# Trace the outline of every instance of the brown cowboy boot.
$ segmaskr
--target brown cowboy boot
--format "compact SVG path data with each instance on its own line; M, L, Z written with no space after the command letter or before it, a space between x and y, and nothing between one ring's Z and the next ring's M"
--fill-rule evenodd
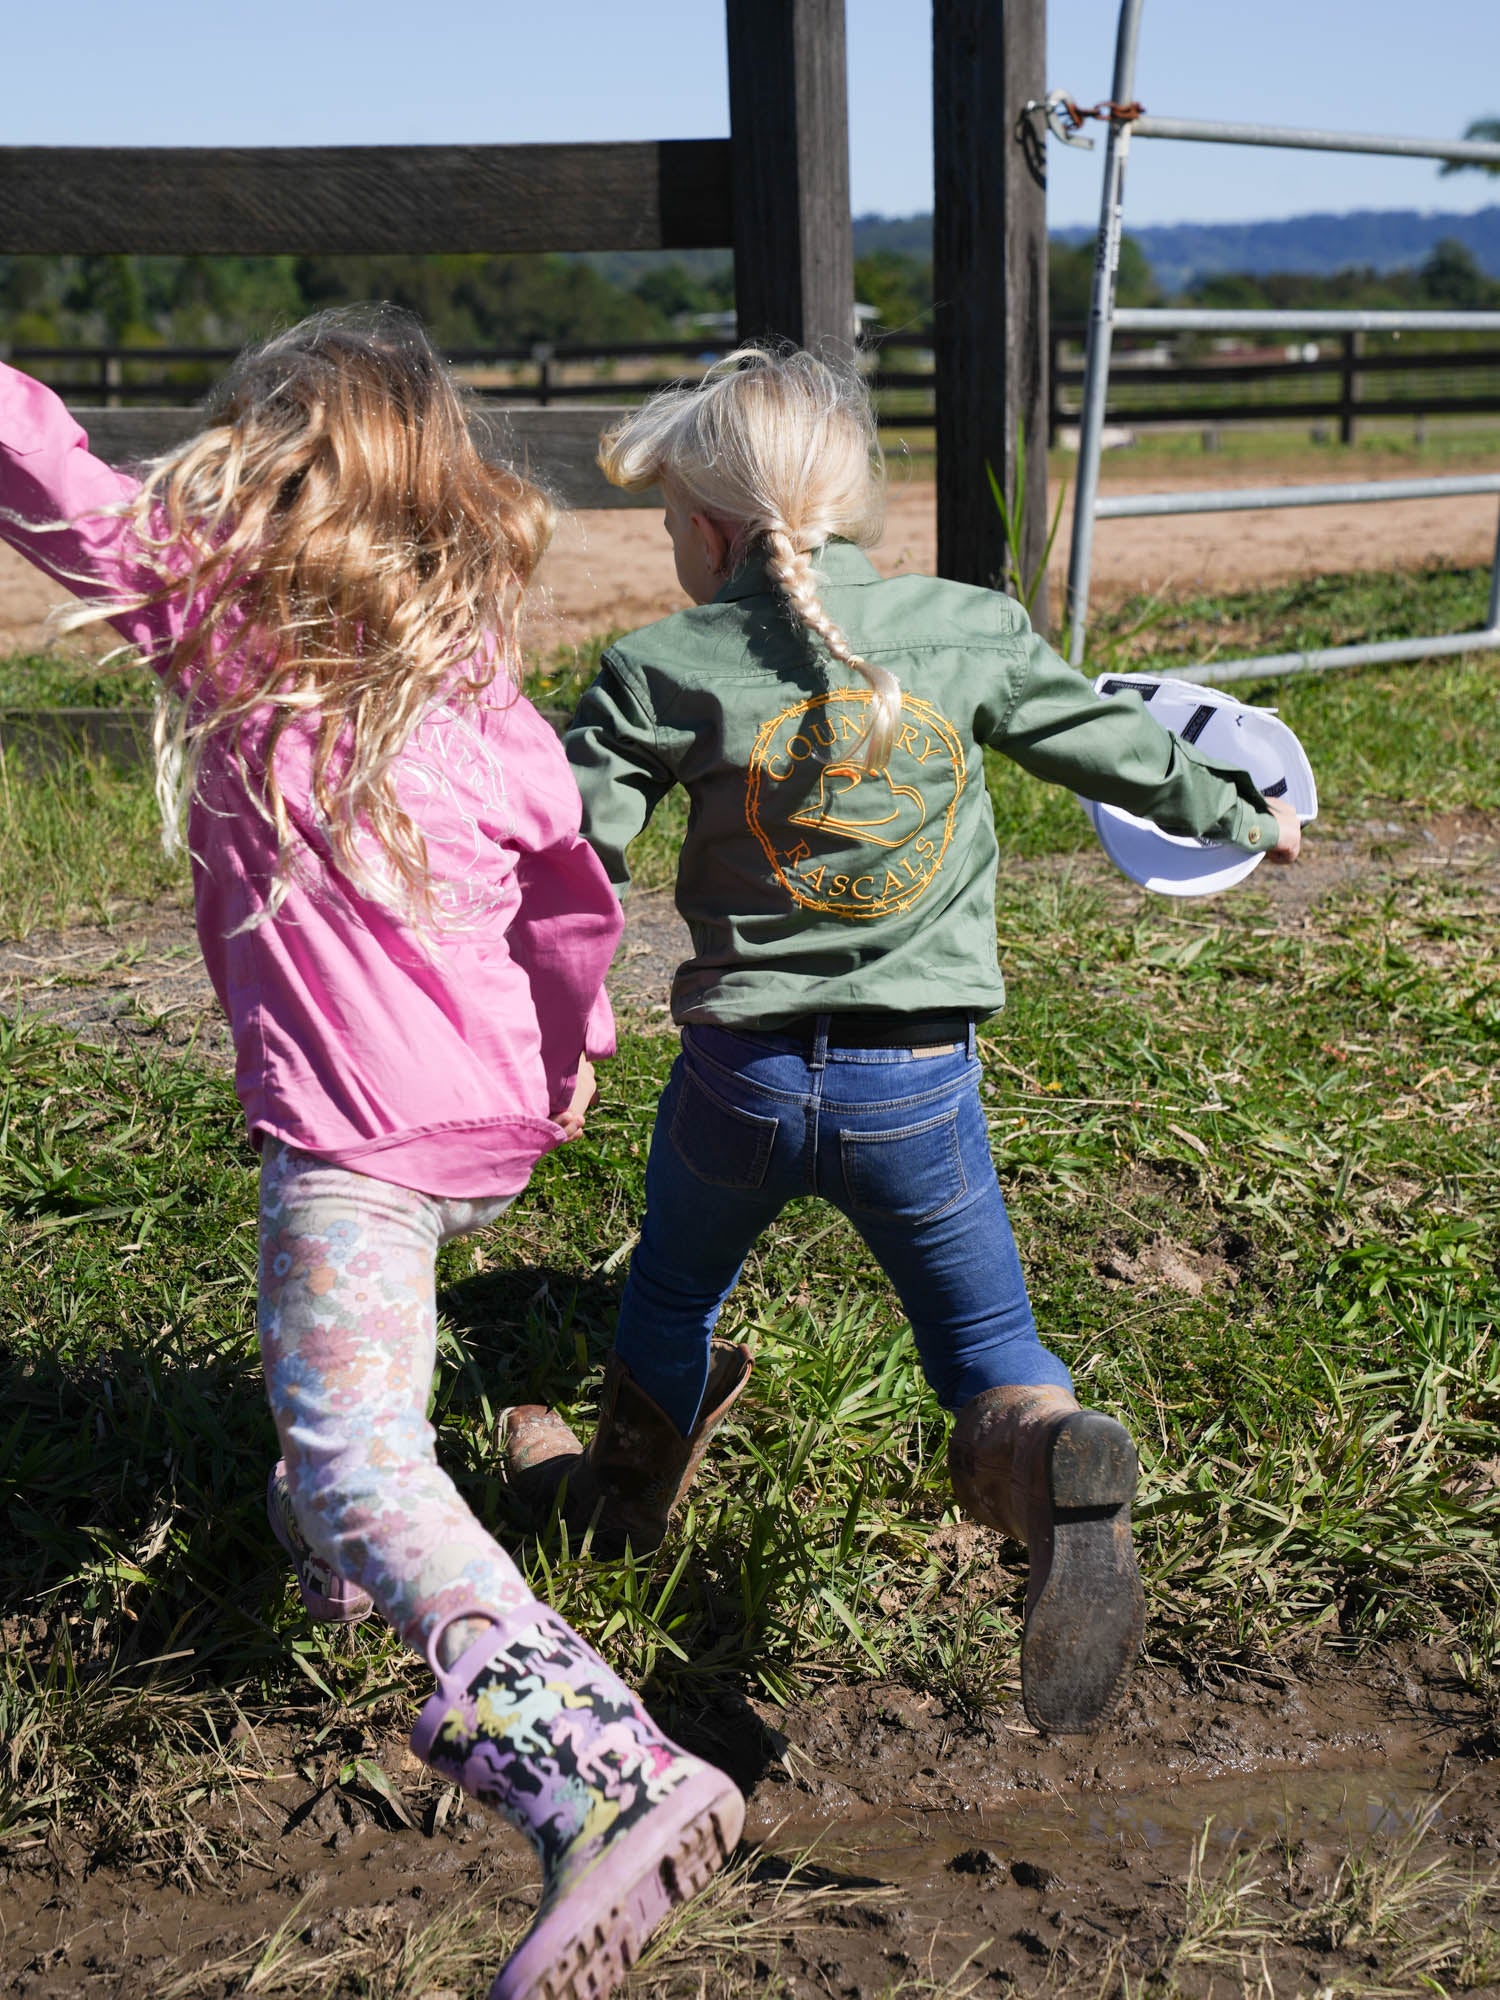
M948 1449L955 1494L969 1515L1028 1546L1030 1567L1021 1655L1022 1693L1027 1715L1038 1728L1060 1733L1086 1732L1105 1719L1125 1689L1143 1634L1144 1599L1131 1538L1130 1507L1139 1471L1135 1449L1124 1427L1098 1412L1081 1410L1070 1392L1054 1387L995 1387L972 1400L959 1414Z
M748 1348L717 1339L712 1342L709 1375L698 1419L687 1438L632 1379L626 1366L613 1354L607 1364L596 1431L586 1449L564 1421L547 1406L515 1406L501 1413L502 1478L507 1488L537 1520L546 1518L565 1479L564 1516L576 1536L594 1524L593 1552L607 1559L620 1556L628 1542L638 1556L654 1552L664 1538L670 1517L694 1478L711 1436L747 1384L753 1366Z

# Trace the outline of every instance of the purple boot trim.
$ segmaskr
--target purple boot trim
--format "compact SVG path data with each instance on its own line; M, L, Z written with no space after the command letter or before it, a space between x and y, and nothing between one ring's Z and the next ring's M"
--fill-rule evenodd
M543 1865L543 1895L536 1919L491 1988L491 2000L594 2000L622 1981L653 1930L669 1911L698 1893L729 1857L741 1831L745 1803L728 1777L670 1743L621 1681L555 1612L535 1601L501 1620L481 1609L456 1615L490 1620L492 1628L450 1669L435 1668L440 1685L417 1719L410 1746L432 1768L502 1814L529 1837ZM440 1631L429 1642L429 1658L436 1660Z
M284 1461L278 1461L269 1476L267 1490L267 1513L272 1532L292 1562L301 1598L309 1616L317 1622L358 1623L368 1617L375 1608L370 1594L342 1577L310 1547L298 1526L292 1505Z

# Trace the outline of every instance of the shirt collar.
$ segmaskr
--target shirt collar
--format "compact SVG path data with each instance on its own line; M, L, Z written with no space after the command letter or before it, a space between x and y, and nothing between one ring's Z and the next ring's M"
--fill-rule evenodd
M811 553L815 572L821 580L838 585L857 585L880 581L879 574L863 551L847 541L833 540ZM774 587L767 573L765 548L758 544L735 573L720 588L711 602L729 603L770 592Z

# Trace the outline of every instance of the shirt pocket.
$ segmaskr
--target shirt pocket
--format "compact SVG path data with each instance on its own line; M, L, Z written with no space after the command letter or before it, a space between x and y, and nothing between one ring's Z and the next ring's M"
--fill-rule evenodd
M958 1129L959 1107L921 1122L889 1130L868 1132L844 1131L840 1136L841 1164L851 1214L908 1222L930 1221L956 1205L968 1191Z
M670 1129L671 1140L684 1165L695 1177L709 1185L746 1191L758 1190L763 1186L780 1122L777 1118L752 1113L725 1102L690 1070L684 1070Z

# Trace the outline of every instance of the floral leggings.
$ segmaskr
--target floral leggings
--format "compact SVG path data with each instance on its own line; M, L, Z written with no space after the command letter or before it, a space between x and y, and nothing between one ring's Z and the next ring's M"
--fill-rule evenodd
M435 1459L435 1435L426 1414L436 1359L435 1256L440 1243L488 1224L509 1205L505 1198L472 1200L432 1197L340 1168L266 1138L261 1160L259 1334L267 1386L297 1523L313 1549L348 1581L365 1589L406 1642L423 1652L433 1631L460 1611L475 1607L503 1616L532 1596L515 1565L475 1518Z

